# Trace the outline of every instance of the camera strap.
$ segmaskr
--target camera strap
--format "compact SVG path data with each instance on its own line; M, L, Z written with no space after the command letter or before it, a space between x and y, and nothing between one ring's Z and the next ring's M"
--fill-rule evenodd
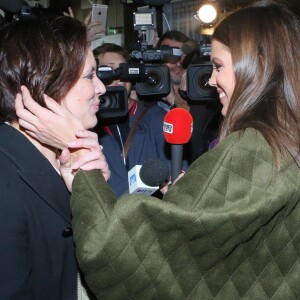
M127 159L128 154L130 146L132 142L133 137L141 121L148 110L147 106L146 108L143 109L143 110L137 117L132 125L132 126L125 142L124 147L124 158Z

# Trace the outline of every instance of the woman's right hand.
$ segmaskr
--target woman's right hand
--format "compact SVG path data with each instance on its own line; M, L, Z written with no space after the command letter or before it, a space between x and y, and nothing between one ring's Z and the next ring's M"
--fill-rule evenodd
M173 183L171 183L171 181L168 183L163 184L165 185L160 186L160 189L159 189L162 194L165 195L167 192L169 188L170 187L176 184L176 183L180 178L184 176L185 172L185 171L182 170L178 177L177 177Z
M54 147L60 149L66 148L69 142L76 139L75 131L84 129L80 121L76 118L64 107L59 104L51 98L45 95L45 101L48 108L43 107L33 100L28 90L25 86L21 86L21 93L17 94L15 101L16 114L19 118L19 123L25 130L31 136L43 143Z
M63 178L67 187L71 192L72 188L72 183L76 172L80 169L88 171L97 169L100 170L106 181L110 178L111 173L105 157L102 151L103 147L98 143L98 137L96 133L86 130L81 130L76 132L77 139L68 143L68 148L63 149L60 156L60 171Z

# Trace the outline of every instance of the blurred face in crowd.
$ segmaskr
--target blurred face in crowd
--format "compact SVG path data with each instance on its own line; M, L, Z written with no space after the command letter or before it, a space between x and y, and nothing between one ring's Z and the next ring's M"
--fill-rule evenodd
M185 55L182 55L180 60L177 62L173 64L171 63L166 63L166 64L169 68L170 72L171 80L173 84L178 86L185 71L182 66L182 63L184 59ZM184 43L170 39L165 39L161 42L161 46L167 45L165 46L175 47L181 49L181 48L183 44Z
M219 94L220 101L223 106L222 111L222 115L226 116L228 108L235 86L235 76L233 68L232 60L230 51L228 47L216 40L212 40L212 44L211 61L213 65L213 71L209 83L212 86L216 87Z
M70 112L80 120L86 130L92 128L97 124L97 120L96 113L99 109L99 96L105 93L105 88L104 84L100 81L96 75L96 63L92 52L89 49L84 66L81 74L78 80L68 93L62 103Z
M103 54L101 54L97 57L99 61L99 65L105 65L109 66L113 69L117 69L121 63L127 63L127 62L123 56L121 54L113 52L107 52ZM118 79L116 79L109 85L112 86L122 86L126 88L128 95L130 94L131 87L131 83L129 82L123 82Z

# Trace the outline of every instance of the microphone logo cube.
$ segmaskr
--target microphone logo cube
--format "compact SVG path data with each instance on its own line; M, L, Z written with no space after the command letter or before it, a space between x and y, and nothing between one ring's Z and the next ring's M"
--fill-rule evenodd
M165 122L163 124L163 131L168 134L173 134L174 127L173 124Z
M129 178L129 186L133 186L131 185L135 184L136 180L137 182L136 175L137 174L132 174Z
M128 173L128 177L129 191L130 194L136 194L151 195L156 191L160 188L158 186L154 187L149 186L143 183L140 177L139 173L142 166L141 165L137 165L131 169Z

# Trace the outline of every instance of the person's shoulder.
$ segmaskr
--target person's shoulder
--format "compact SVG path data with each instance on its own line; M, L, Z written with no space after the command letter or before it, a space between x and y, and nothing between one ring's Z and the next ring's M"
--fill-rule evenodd
M247 129L240 130L230 134L221 141L216 147L209 151L213 153L218 156L225 152L231 152L235 156L241 157L245 157L249 155L254 156L260 156L267 160L272 160L273 154L272 156L272 151L271 147L263 135L260 131L253 128L245 128Z
M235 144L244 145L251 147L255 145L256 144L267 144L267 142L263 135L260 131L253 128L248 128L240 130L230 134L221 141L220 144L225 143L230 143Z
M164 117L167 113L167 111L160 106L156 104L157 105L154 105L148 108L147 114L148 116L159 117Z
M240 130L228 136L234 141L234 142L248 149L251 148L257 148L258 146L270 148L270 146L264 136L259 130L252 128L245 128L247 129Z

